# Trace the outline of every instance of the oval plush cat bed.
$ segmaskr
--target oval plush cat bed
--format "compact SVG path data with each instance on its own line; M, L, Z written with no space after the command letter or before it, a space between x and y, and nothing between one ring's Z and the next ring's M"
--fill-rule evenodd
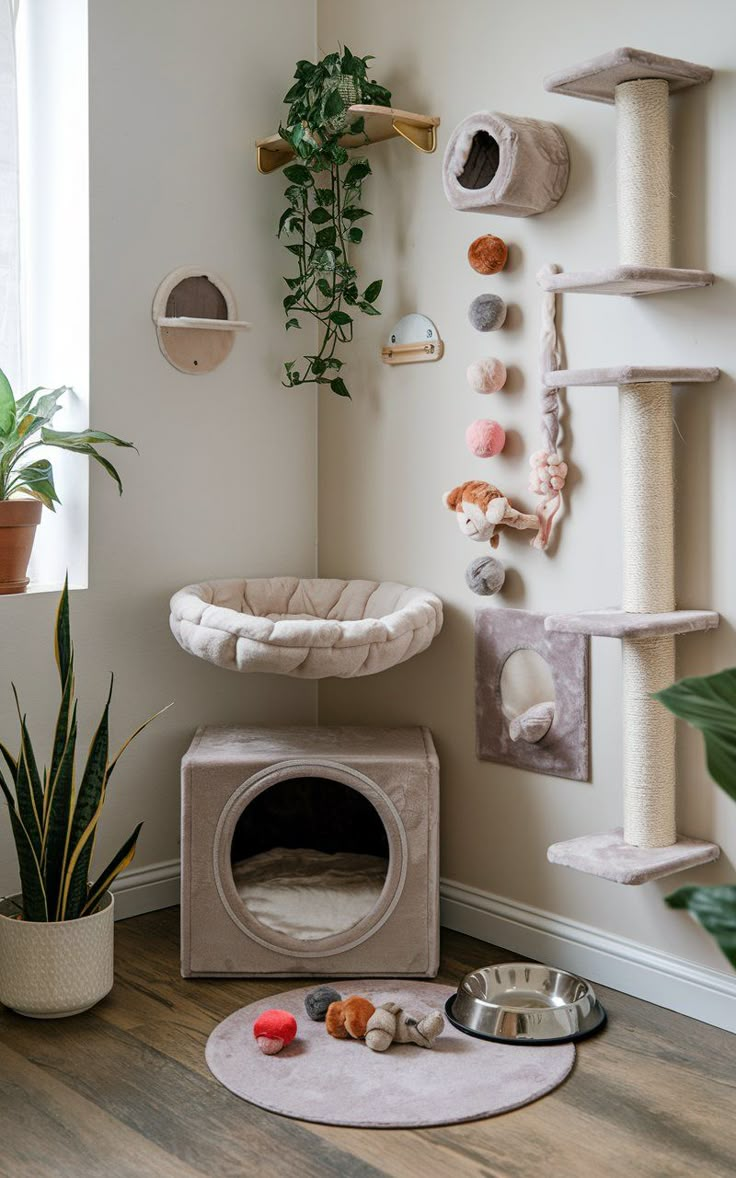
M175 638L185 650L216 665L243 672L279 673L303 678L354 677L381 672L427 649L442 625L442 603L429 591L391 582L275 577L269 578L216 580L187 586L172 596L170 623Z
M567 146L559 128L553 123L498 113L478 112L465 118L454 130L448 143L443 163L443 181L446 196L453 208L463 211L477 211L513 216L529 216L547 211L558 203L567 185L569 166Z

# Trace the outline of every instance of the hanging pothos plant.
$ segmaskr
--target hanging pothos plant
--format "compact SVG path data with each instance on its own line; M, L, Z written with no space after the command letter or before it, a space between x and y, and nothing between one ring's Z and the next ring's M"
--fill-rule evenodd
M358 223L370 213L360 206L363 180L372 172L367 159L350 156L338 140L346 133L367 138L363 117L351 117L347 109L352 104L391 105L391 93L366 77L370 57L358 58L346 46L342 53L331 53L316 64L303 60L296 65L295 82L284 98L290 110L278 133L293 149L298 161L285 168L287 208L281 214L278 233L290 236L286 247L298 261L298 275L284 279L290 292L283 301L287 330L302 328L300 316L307 315L317 322L319 331L318 350L299 361L286 362L284 384L289 387L307 384L328 385L338 396L351 397L340 373L344 363L336 353L340 345L352 341L354 307L368 315L380 314L375 305L383 281L372 281L361 293L355 268L349 263L349 246L359 244L364 233Z

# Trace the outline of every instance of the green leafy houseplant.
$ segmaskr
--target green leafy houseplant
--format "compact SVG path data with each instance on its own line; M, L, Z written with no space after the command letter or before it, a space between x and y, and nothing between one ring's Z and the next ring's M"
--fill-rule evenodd
M54 483L53 469L47 457L28 460L31 452L41 447L52 447L86 455L98 462L113 479L122 494L122 484L117 470L95 447L100 444L136 448L130 443L105 432L86 429L80 432L56 431L49 426L60 407L59 401L70 390L66 385L53 390L38 387L16 400L6 374L0 370L0 503L18 495L26 495L38 500L52 511L59 502Z
M349 260L349 246L361 243L363 231L358 222L371 214L360 205L363 181L372 173L367 159L350 157L339 139L346 132L370 141L365 132L365 118L349 116L348 107L356 103L390 106L391 93L366 75L371 57L355 57L346 46L342 53L331 53L315 64L305 60L297 62L294 83L284 98L290 109L278 132L294 151L298 161L285 168L287 206L279 219L278 236L289 235L288 250L297 259L298 273L285 279L289 292L283 301L287 330L301 328L301 315L311 317L319 326L318 352L304 356L303 366L295 361L286 362L284 383L288 388L307 384L328 385L338 396L351 397L341 374L343 362L336 353L340 345L351 342L353 331L352 308L370 316L380 314L375 305L383 283L377 279L361 291L357 282L357 272Z
M77 737L77 702L75 698L74 653L70 635L68 587L65 583L58 606L55 636L55 651L61 689L61 700L53 738L49 765L40 772L31 740L26 717L21 712L17 694L13 686L20 724L20 749L16 758L1 741L0 752L6 764L8 777L0 771L0 786L7 802L20 872L23 919L29 922L70 921L94 913L114 879L132 861L142 823L137 825L131 835L91 884L89 876L99 822L112 773L130 742L156 717L151 717L133 733L111 760L109 750L109 714L113 679L97 729L94 734L78 786L75 780L75 760Z
M701 731L705 745L707 766L710 776L736 802L736 667L709 676L686 678L657 693L655 697L675 715ZM736 885L683 886L665 898L669 907L688 910L714 938L732 966L736 969Z

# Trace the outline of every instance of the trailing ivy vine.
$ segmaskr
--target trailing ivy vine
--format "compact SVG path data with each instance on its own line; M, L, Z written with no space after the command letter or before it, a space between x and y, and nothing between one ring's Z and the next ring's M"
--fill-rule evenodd
M285 168L287 206L280 216L278 235L288 237L286 248L297 260L298 274L284 279L290 293L283 299L287 330L302 328L301 316L309 316L319 324L318 352L285 363L284 385L291 387L308 384L327 385L339 396L351 397L341 374L344 362L337 354L339 348L353 339L353 309L368 315L381 314L375 306L383 283L377 279L360 291L356 270L349 261L349 247L361 243L363 230L358 222L371 214L361 206L362 184L372 171L367 159L351 155L338 141L347 132L370 141L365 132L365 119L350 117L348 107L356 103L390 106L391 92L366 77L370 57L355 57L346 46L342 53L331 53L315 64L304 60L297 62L294 83L283 100L290 106L285 123L278 128L281 136L293 149L298 161Z

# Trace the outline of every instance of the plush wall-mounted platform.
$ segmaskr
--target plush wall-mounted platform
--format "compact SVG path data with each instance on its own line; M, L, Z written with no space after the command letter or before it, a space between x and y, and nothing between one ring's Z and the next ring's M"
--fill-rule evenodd
M478 112L465 118L454 130L448 143L443 163L443 184L448 201L456 210L482 212L521 217L539 214L554 208L564 193L568 181L569 161L567 146L559 128L554 124L529 118L489 112Z
M187 652L220 666L236 671L278 673L302 678L355 677L381 672L425 650L442 627L442 605L438 597L428 591L391 582L277 577L267 578L217 580L185 587L172 597L170 623L175 638Z
M545 630L545 616L521 610L488 608L477 612L475 622L476 722L476 751L479 758L575 780L589 781L588 663L589 659L589 638L578 634L551 633ZM535 650L548 665L554 687L554 717L540 738L537 734L539 717L531 707L523 716L508 717L502 696L502 676L506 663L514 653L522 650ZM533 726L537 728L532 737L528 733Z

